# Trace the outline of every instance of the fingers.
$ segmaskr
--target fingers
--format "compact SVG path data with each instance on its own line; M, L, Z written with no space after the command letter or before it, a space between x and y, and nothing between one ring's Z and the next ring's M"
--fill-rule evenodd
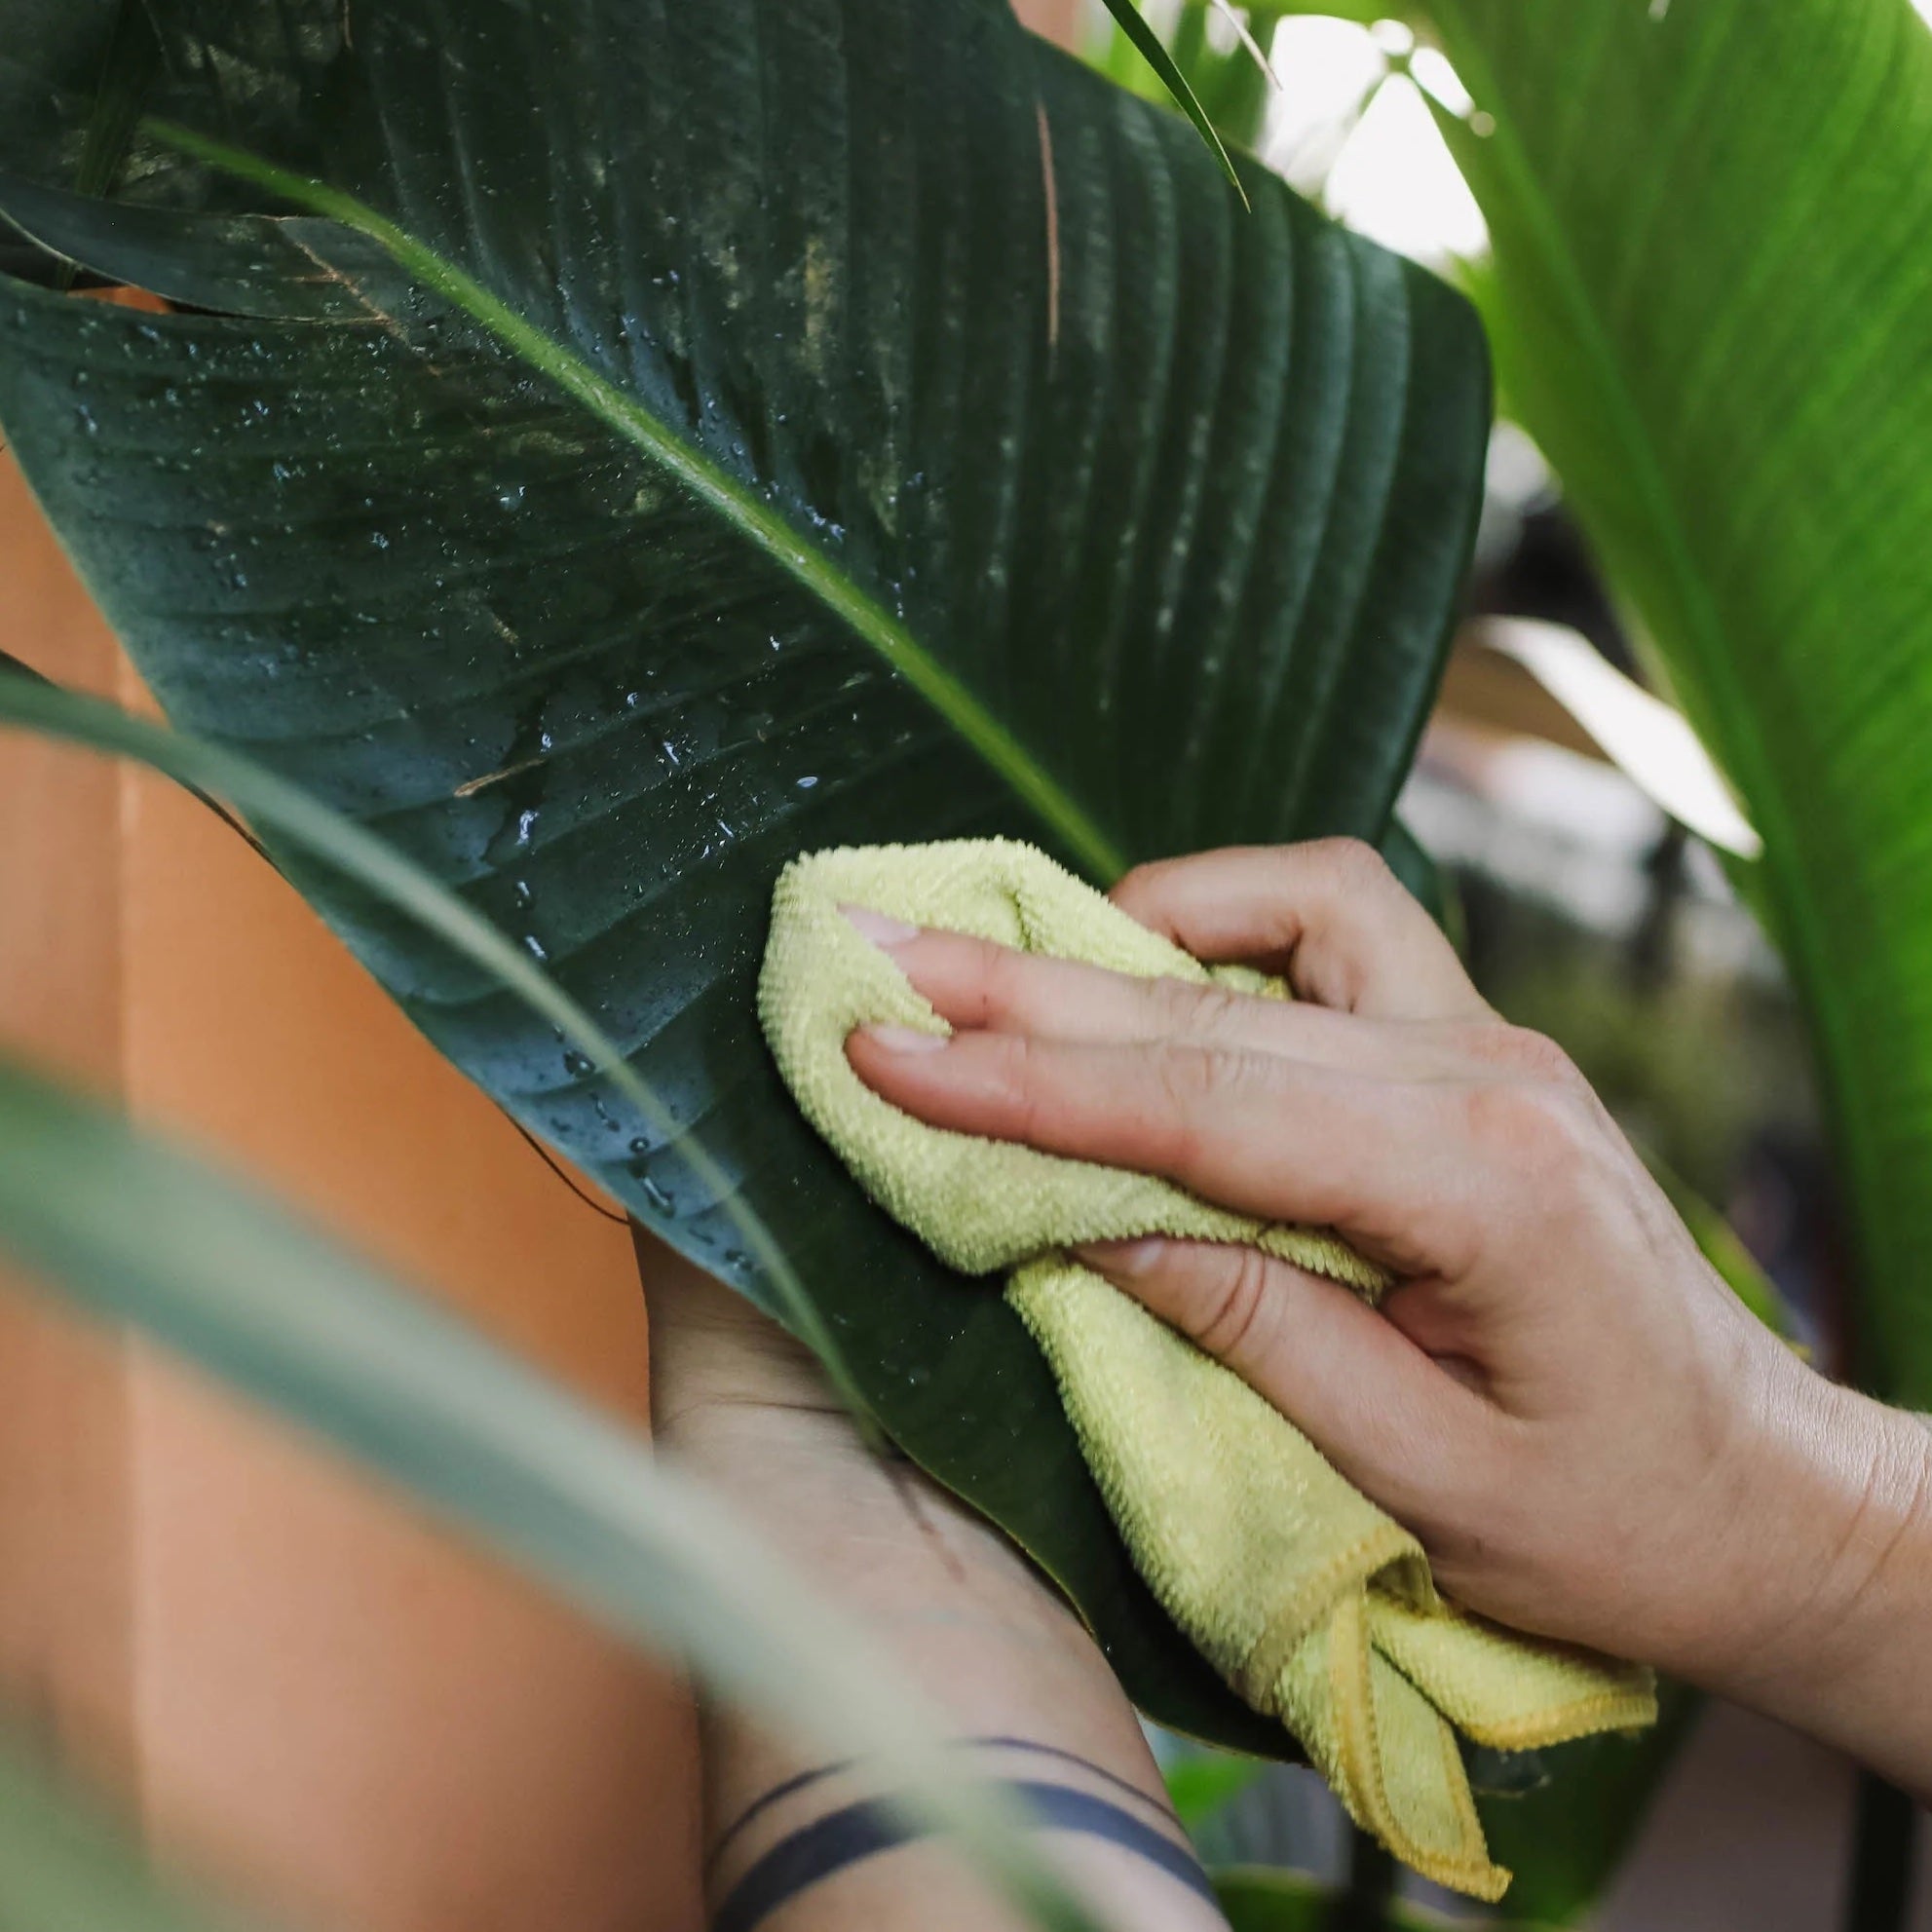
M1250 1248L1155 1238L1137 1242L1093 1244L1079 1251L1081 1260L1225 1364L1296 1423L1342 1472L1383 1507L1413 1523L1442 1511L1450 1484L1481 1485L1496 1432L1489 1405L1345 1288Z
M1492 1017L1443 934L1369 846L1353 840L1329 840L1295 846L1231 849L1138 867L1118 883L1111 895L1121 908L1200 960L1255 963L1285 976L1300 999L1362 1015L1389 1019L1486 1019Z
M1093 1043L997 1032L965 1032L946 1038L881 1027L861 1029L847 1041L848 1058L860 1079L889 1101L931 1124L988 1138L1023 1142L1042 1151L1166 1177L1209 1200L1260 1218L1334 1227L1367 1254L1405 1274L1464 1268L1478 1234L1458 1155L1463 1144L1454 1087L1396 1083L1286 1058L1173 1042Z
M907 926L853 906L845 915L867 937L890 953L915 987L954 1028L1022 1033L1069 1041L1148 1042L1168 1039L1266 1052L1392 1077L1442 1078L1463 1070L1462 1042L1412 1025L1398 1027L1307 1004L1247 996L1222 987L1167 978L1149 979L1011 949L964 934Z

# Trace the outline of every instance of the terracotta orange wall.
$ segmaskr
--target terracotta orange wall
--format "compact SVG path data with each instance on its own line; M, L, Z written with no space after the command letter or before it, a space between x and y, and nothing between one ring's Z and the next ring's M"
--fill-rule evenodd
M694 1725L681 1687L330 1458L144 1348L77 1325L19 1287L0 1296L0 1692L70 1758L118 1786L158 1845L223 1874L308 1924L395 1932L478 1932L556 1925L582 1932L685 1932L699 1923ZM628 1235L572 1195L497 1112L421 1041L293 894L204 808L159 781L10 735L0 739L0 1029L9 1044L124 1097L134 1113L248 1170L590 1397L643 1421L648 1339ZM0 469L0 645L58 679L139 701L129 673L9 465Z

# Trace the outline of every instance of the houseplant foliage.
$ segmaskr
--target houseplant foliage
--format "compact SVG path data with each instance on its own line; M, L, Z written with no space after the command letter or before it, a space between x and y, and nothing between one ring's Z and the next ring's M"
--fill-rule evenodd
M1167 1623L1123 1555L1032 1345L998 1298L946 1273L870 1209L791 1112L757 1042L750 992L771 878L801 847L993 832L1031 837L1100 880L1136 858L1230 840L1381 832L1429 699L1473 523L1489 396L1474 318L1443 284L1335 229L1244 161L1248 212L1188 127L1025 37L994 0L727 0L713 7L157 0L144 8L0 4L0 204L41 247L0 298L0 419L42 501L171 717L299 780L454 885L589 1009L715 1163L702 1181L668 1134L484 976L293 854L276 854L436 1042L526 1122L598 1175L645 1224L756 1299L772 1299L713 1183L720 1172L781 1240L875 1417L910 1454L1011 1532L1070 1592L1140 1701L1182 1728L1273 1748ZM149 316L57 293L67 264L164 293L181 312ZM112 200L74 191L107 151Z
M1488 122L1441 120L1494 239L1487 305L1509 404L1548 453L1610 577L1766 843L1750 887L1795 976L1819 1050L1863 1263L1859 1292L1865 1374L1883 1391L1917 1408L1932 1403L1932 1307L1924 1286L1932 1236L1932 906L1925 753L1932 728L1932 36L1908 0L1791 0L1774 8L1626 7L1610 0L1533 10L1485 0L1429 0L1425 15Z
M1484 300L1510 405L1550 456L1618 595L1765 840L1746 883L1793 974L1815 1044L1856 1248L1858 1371L1878 1391L1916 1409L1932 1404L1932 1327L1925 1260L1932 1224L1932 899L1925 748L1932 733L1932 34L1907 0L1792 0L1773 8L1623 7L1610 0L1531 10L1480 0L1429 0L1423 12L1486 119L1438 118L1492 231ZM1861 1868L1902 1873L1911 1860L1911 1809L1868 1786L1856 1857Z
M1494 343L1503 401L1547 453L1639 639L1739 791L1766 852L1737 874L1790 966L1811 1027L1853 1212L1861 1376L1881 1392L1919 1408L1932 1399L1932 1331L1924 1283L1932 1178L1932 885L1927 884L1925 745L1932 737L1932 551L1922 539L1932 496L1932 35L1908 0L1791 0L1772 9L1593 0L1528 8L1501 0L1422 0L1409 6L1249 8L1259 38L1287 11L1364 19L1398 14L1446 52L1474 101L1466 116L1431 105L1490 228L1493 254L1472 276ZM1660 1730L1641 1760L1596 1745L1551 1792L1485 1807L1500 1858L1527 1869L1511 1909L1544 1923L1573 1921L1613 1868L1677 1725ZM1172 42L1178 64L1226 135L1250 134L1267 98L1253 62L1203 45L1204 5L1189 0ZM1121 71L1131 51L1117 39L1107 64Z

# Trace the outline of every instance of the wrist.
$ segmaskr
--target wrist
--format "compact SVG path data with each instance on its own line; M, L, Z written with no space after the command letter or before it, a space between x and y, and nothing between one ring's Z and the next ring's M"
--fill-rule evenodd
M1703 1633L1671 1667L1707 1688L1815 1729L1818 1708L1842 1701L1843 1687L1875 1657L1899 1655L1902 1624L1922 1621L1932 1530L1932 1431L1919 1420L1824 1379L1780 1349L1776 1372L1765 1378L1753 1427L1738 1446L1747 1462L1726 1487L1734 1505L1718 1537L1730 1560L1710 1567L1720 1591L1699 1619Z

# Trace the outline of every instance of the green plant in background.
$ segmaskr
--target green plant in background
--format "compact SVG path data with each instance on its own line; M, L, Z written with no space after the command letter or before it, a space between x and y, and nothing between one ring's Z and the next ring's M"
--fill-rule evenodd
M48 1926L91 1926L121 1932L264 1932L256 1922L221 1913L160 1882L115 1822L49 1778L32 1754L13 1738L0 1734L0 1926L11 1932L32 1932Z
M1932 717L1932 554L1920 533L1932 497L1932 35L1906 0L1806 0L1770 9L1624 8L1610 0L1534 13L1486 0L1435 0L1424 10L1486 121L1438 117L1492 231L1487 313L1511 406L1549 456L1617 591L1765 841L1747 886L1792 973L1812 1037L1858 1250L1859 1370L1871 1387L1916 1408L1932 1403L1932 1301L1924 1286L1932 1203L1932 883L1924 861L1932 807L1921 777ZM1875 1897L1909 1860L1913 1814L1903 1800L1868 1783L1858 1864Z
M1441 0L1427 11L1493 133L1443 117L1446 135L1489 220L1495 255L1486 308L1512 408L1549 455L1614 585L1766 842L1749 888L1790 966L1813 1030L1862 1250L1866 1374L1885 1393L1918 1407L1932 1401L1932 1304L1922 1286L1932 1209L1932 883L1923 862L1928 799L1920 775L1932 701L1932 550L1919 540L1932 481L1932 182L1920 163L1932 136L1932 35L1906 0L1807 0L1770 10L1627 9L1608 0L1525 17L1520 7Z
M1401 19L1444 50L1474 102L1467 119L1430 103L1489 226L1493 255L1474 275L1506 404L1547 454L1638 638L1736 788L1765 845L1762 860L1736 873L1790 967L1810 1031L1859 1249L1861 1376L1877 1391L1917 1408L1932 1403L1932 799L1923 777L1932 712L1932 36L1908 0L1783 0L1773 9L1598 0L1413 0L1370 10ZM1232 55L1217 52L1190 78L1204 100ZM1208 9L1186 0L1176 36L1200 33ZM1580 1875L1558 1903L1572 1916L1594 1889ZM1293 9L1362 19L1358 7Z

